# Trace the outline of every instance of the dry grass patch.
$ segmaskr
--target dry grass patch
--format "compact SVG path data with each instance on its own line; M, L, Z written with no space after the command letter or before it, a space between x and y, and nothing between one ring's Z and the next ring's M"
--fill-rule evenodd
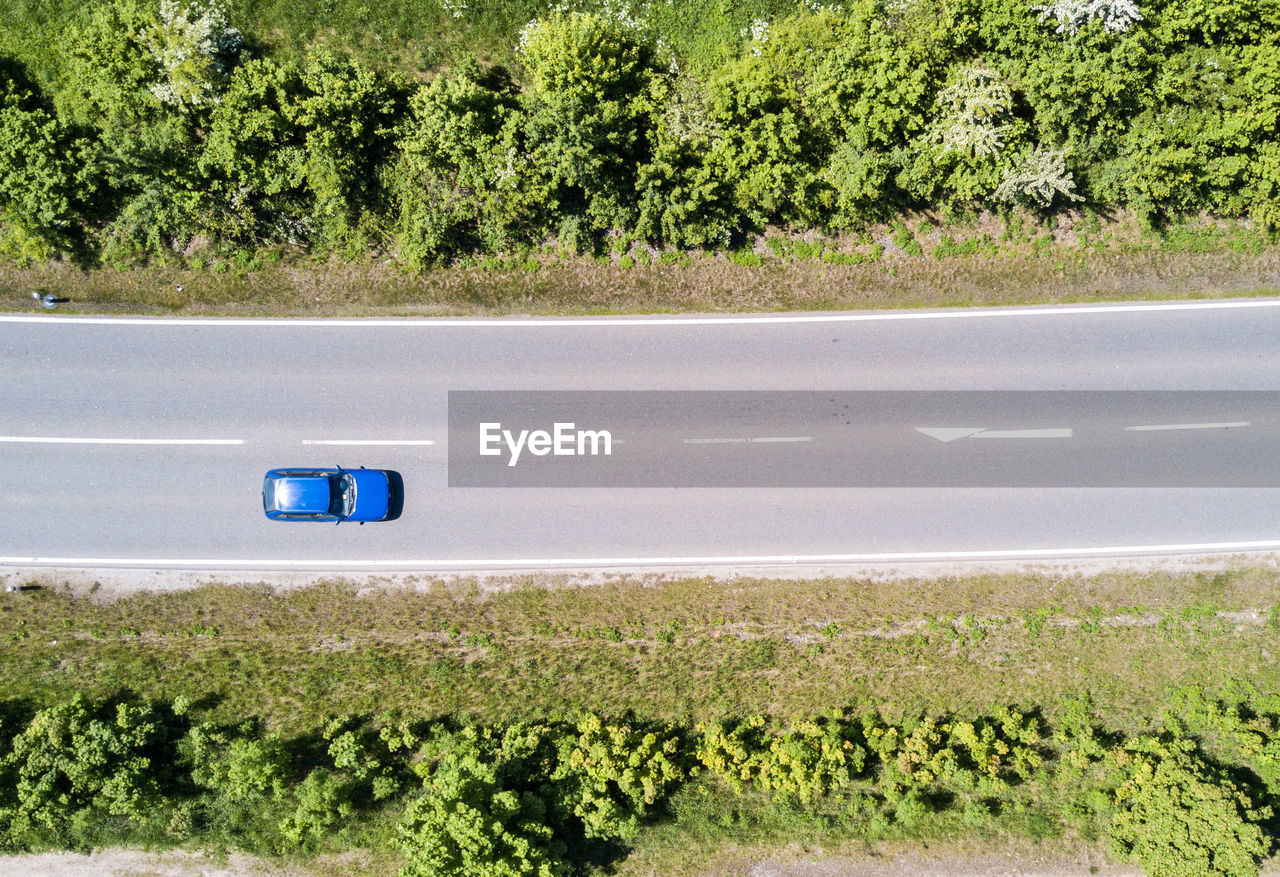
M943 226L926 217L912 217L909 232L922 254L919 258L896 244L892 228L808 244L798 237L762 236L755 249L763 265L735 264L726 253L659 254L643 248L648 265L617 253L600 260L543 253L526 258L488 259L474 265L411 274L389 260L263 261L256 256L208 262L177 259L172 265L83 271L65 264L0 267L0 288L10 290L0 303L0 310L30 310L32 289L72 299L65 312L87 314L203 314L227 316L397 316L739 312L907 308L1270 295L1280 292L1280 249L1250 230L1189 226L1159 237L1141 235L1130 220L1119 220L1104 226L1081 217L1067 217L1057 229L999 230L989 216L963 228ZM860 264L837 264L823 259L873 251L883 247L883 256ZM763 243L773 238L778 255Z

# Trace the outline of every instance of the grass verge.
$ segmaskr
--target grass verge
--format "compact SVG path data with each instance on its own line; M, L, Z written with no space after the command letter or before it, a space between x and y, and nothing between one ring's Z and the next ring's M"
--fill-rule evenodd
M188 591L137 593L109 601L48 581L0 600L0 684L9 699L39 704L66 701L76 690L97 698L128 690L146 699L197 698L224 722L259 715L275 733L307 735L335 713L489 722L570 717L581 709L692 724L754 713L800 719L839 707L872 708L891 721L927 714L990 715L1007 704L1030 708L1052 727L1065 696L1088 696L1098 719L1113 732L1138 733L1158 728L1180 689L1191 686L1229 698L1241 681L1263 692L1280 690L1273 652L1280 621L1280 567L1255 563L1207 572L1026 573L880 581L616 577L589 586L562 579L521 577L494 581L424 580L393 588L324 580L297 590L210 584ZM619 875L734 873L735 863L791 847L855 850L908 841L963 847L976 839L1101 856L1098 839L1068 835L1038 807L1011 812L978 832L969 816L948 811L914 827L874 829L756 792L737 794L704 778L684 785L616 867ZM377 840L370 873L391 873L399 862L386 846L388 815L348 842ZM1210 753L1234 743L1203 740Z
M1065 694L1089 693L1112 728L1138 731L1156 719L1170 689L1193 683L1212 693L1242 678L1268 690L1280 690L1280 670L1273 658L1280 613L1276 595L1280 574L1273 567L1249 566L1216 573L1031 574L882 582L846 579L806 581L618 578L602 585L549 587L539 579L511 580L506 592L492 593L466 581L423 583L418 589L364 589L339 580L276 595L264 587L207 586L180 593L141 593L104 604L52 588L7 594L0 606L0 686L12 696L48 702L79 690L95 696L126 688L151 698L216 693L227 716L259 715L286 734L314 726L325 714L386 712L492 721L558 716L582 709L692 722L758 712L795 718L854 703L875 706L888 718L927 712L986 712L1001 704L1052 705Z
M652 253L638 249L593 258L542 253L522 258L488 258L420 274L407 272L391 261L263 260L249 254L212 261L177 259L168 265L83 270L63 263L0 267L0 311L31 311L33 290L72 299L62 312L85 314L190 314L292 317L561 315L886 309L1280 295L1280 248L1243 229L1179 228L1159 237L1140 234L1121 222L1109 230L1082 220L1050 230L1029 232L980 224L966 230L921 221L904 235L887 228L858 238L808 241L776 235L763 236L752 249L730 253Z

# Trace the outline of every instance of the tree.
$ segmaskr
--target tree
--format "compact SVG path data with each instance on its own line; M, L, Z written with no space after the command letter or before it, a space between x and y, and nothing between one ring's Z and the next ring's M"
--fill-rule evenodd
M11 75L0 68L0 219L19 226L24 236L35 245L26 255L46 259L55 248L66 247L73 231L76 178L73 164L76 146L58 118Z
M158 716L148 708L121 703L97 707L77 693L69 703L39 711L22 731L13 738L9 752L0 761L0 770L10 769L16 777L16 803L10 818L10 835L16 839L41 829L65 838L74 821L93 811L141 821L161 798L153 756L166 731Z
M329 244L361 241L381 197L381 174L392 148L392 133L399 120L400 102L396 88L362 64L321 47L312 51L300 65L256 58L238 66L220 102L213 110L199 165L210 178L215 197L208 229L225 238L248 243L284 242Z
M1026 125L1013 114L1014 100L1012 90L999 72L985 61L973 61L960 66L953 71L946 86L937 95L935 113L924 133L911 145L912 159L901 176L910 191L922 200L952 206L972 203L993 193L1005 174L1009 153L1015 153L1025 143Z
M195 232L205 186L197 175L195 161L200 134L206 121L204 111L221 84L217 79L203 79L216 65L178 63L176 26L184 14L175 7L165 7L174 18L164 21L158 10L142 0L112 0L94 8L85 24L68 30L63 47L66 74L55 96L58 113L72 129L87 132L79 196L93 225L103 227L99 235L103 258L115 262L127 262L140 257L163 257L186 242Z
M145 45L159 65L160 78L150 89L165 104L193 108L215 103L228 77L238 60L243 38L239 31L228 25L225 10L216 2L204 3L199 0L182 7L174 0L160 0L158 23L144 35Z
M607 725L597 715L589 714L577 723L577 735L567 735L562 738L558 766L551 779L561 785L560 797L571 803L573 815L581 819L588 837L629 839L634 836L647 809L666 794L669 788L683 780L685 773L679 762L680 739L667 729L636 728L629 724Z
M524 151L523 120L514 84L499 71L485 71L468 58L451 75L438 77L413 95L398 141L399 154L390 180L398 214L397 233L400 256L416 267L432 266L466 249L502 250L529 239L533 227L546 221L550 191L536 188L516 170Z
M1198 757L1190 741L1139 739L1127 747L1134 757L1129 779L1114 793L1119 810L1112 819L1109 833L1114 851L1139 863L1153 877L1240 877L1257 873L1259 860L1269 852L1270 842L1258 824L1270 818L1270 808L1258 807L1238 787Z
M748 782L783 799L808 804L818 798L845 787L863 770L867 750L848 739L846 724L834 718L798 722L782 733L766 732L764 716L755 716L735 724L719 724L703 727L696 754L701 763L724 778L736 790L741 791Z
M909 156L907 144L922 135L931 116L934 99L957 47L972 41L972 24L958 13L962 5L921 0L888 8L874 0L853 0L843 17L826 13L834 28L833 38L805 72L801 82L804 108L831 147L818 167L832 194L828 222L836 227L885 218L910 198L898 177Z
M577 218L589 234L599 234L612 228L628 228L634 224L637 170L651 154L651 119L655 104L655 89L662 74L652 42L635 27L617 19L591 13L556 12L530 23L521 34L520 52L525 64L526 89L521 97L526 154L519 157L528 183L535 192L548 192L554 215Z
M539 725L517 725L501 731L468 727L428 742L422 752L423 794L410 803L398 827L401 848L407 859L401 877L558 877L568 871L560 859L563 847L548 822L548 790L543 788L554 766L554 747L549 728Z

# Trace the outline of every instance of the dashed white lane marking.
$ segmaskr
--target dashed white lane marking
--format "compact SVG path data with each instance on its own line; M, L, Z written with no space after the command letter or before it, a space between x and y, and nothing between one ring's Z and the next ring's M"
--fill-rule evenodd
M82 437L4 436L0 436L0 442L7 443L74 444L135 445L244 445L244 439L183 439L172 438L150 439L127 438Z
M1223 429L1245 427L1249 426L1250 422L1224 422L1218 423L1177 424L1126 426L1126 431L1156 431L1179 430L1212 429Z
M1280 550L1280 540L1250 541L995 550L869 553L863 554L823 554L626 557L439 559L426 558L397 560L379 559L310 559L122 558L31 556L0 556L0 565L32 565L80 568L119 566L154 568L190 567L212 569L233 567L240 568L370 569L387 568L426 570L443 568L486 569L507 567L551 569L574 567L684 567L708 565L788 565L792 564L1012 560L1027 558L1154 555L1195 553L1206 554Z
M769 437L747 438L705 438L683 439L682 444L729 444L752 443L791 443L812 441L812 437L797 437Z
M1280 307L1280 299L1238 301L1134 304L1130 305L1032 306L1014 309L961 309L934 311L897 311L869 313L698 317L536 318L373 318L369 319L263 318L164 318L21 315L0 315L0 322L166 327L197 326L316 327L325 328L374 327L541 328L576 327L697 326L808 323L844 323L849 322L1083 315Z
M916 431L944 442L948 442L963 438L1019 439L1026 438L1073 438L1072 428L1059 428L1016 430L991 430L984 428L962 427L945 428L939 427L916 427Z
M307 445L340 446L428 446L436 444L434 440L361 440L351 439L349 440L303 440L302 444Z

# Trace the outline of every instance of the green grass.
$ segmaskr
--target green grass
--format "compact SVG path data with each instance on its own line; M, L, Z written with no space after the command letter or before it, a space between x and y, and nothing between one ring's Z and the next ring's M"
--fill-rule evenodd
M10 595L0 605L0 689L41 703L79 690L102 695L125 687L147 697L216 694L228 715L260 714L287 731L311 727L325 714L342 712L456 716L485 721L566 714L582 708L689 722L756 712L797 717L851 704L875 704L890 718L922 712L984 712L1007 702L1051 708L1063 693L1089 692L1114 728L1137 728L1154 720L1172 687L1198 683L1213 692L1237 677L1280 689L1280 669L1260 656L1274 636L1277 573L1267 568L1243 568L1220 574L1112 574L1086 578L1030 575L897 582L736 580L730 585L705 578L667 582L621 579L608 584L555 586L536 579L501 584L512 589L496 594L464 582L434 582L424 590L355 591L353 585L330 581L279 595L262 588L211 586L180 593L143 593L103 605L53 588Z
M553 4L544 0L358 0L225 0L229 23L249 36L251 50L269 50L280 58L295 55L320 42L349 51L374 68L413 77L448 67L463 56L472 55L490 63L511 67L519 64L515 50L518 32L531 19L545 13ZM796 10L800 4L787 0L678 0L645 4L599 0L578 0L572 7L598 11L622 9L646 21L683 58L686 69L708 70L741 40L740 33L756 17L772 19ZM70 0L9 0L0 6L0 53L24 63L36 80L48 85L59 77L59 38L67 29L87 19L93 5Z

